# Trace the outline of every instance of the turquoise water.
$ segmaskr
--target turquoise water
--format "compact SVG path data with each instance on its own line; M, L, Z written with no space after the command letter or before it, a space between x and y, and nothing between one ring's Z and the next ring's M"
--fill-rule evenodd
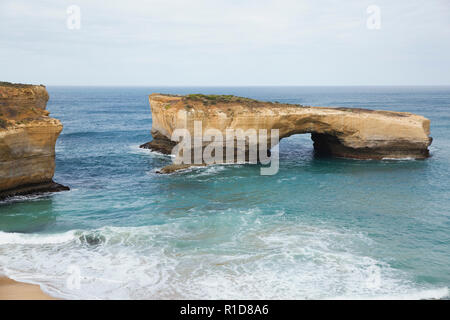
M47 87L51 97L48 107L52 115L63 122L64 129L56 145L56 181L71 186L71 191L49 195L19 198L0 203L0 272L15 279L40 284L47 293L64 298L216 298L247 299L404 298L447 298L450 285L450 87L289 87L115 88ZM424 161L366 161L314 158L310 135L295 135L280 142L280 172L273 176L261 176L257 165L215 166L169 175L159 175L154 172L172 161L169 157L137 148L141 144L150 140L151 116L147 95L153 92L233 94L263 100L326 106L340 106L415 112L431 119L432 157Z

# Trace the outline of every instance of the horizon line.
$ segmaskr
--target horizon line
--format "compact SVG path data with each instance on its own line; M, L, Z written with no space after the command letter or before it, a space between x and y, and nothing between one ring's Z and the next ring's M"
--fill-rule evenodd
M209 87L213 88L222 87L450 87L450 84L375 84L361 85L353 84L339 85L335 84L313 85L300 85L302 84L294 85L287 84L285 85L270 84L264 85L255 85L251 84L245 85L233 85L229 84L219 85L204 85L200 84L188 85L178 85L156 84L138 84L134 85L124 84L42 84L42 83L38 85L58 87Z

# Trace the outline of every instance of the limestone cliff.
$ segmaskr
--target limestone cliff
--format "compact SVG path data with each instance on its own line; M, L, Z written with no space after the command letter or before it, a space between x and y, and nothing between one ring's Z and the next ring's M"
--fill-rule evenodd
M25 85L0 82L0 199L10 196L41 192L67 190L68 188L52 182L55 168L55 141L62 130L62 125L59 120L49 117L49 112L45 110L49 96L44 86Z
M152 114L152 129L153 141L140 146L169 154L176 142L170 140L173 131L178 128L187 128L193 136L193 122L197 120L202 121L203 130L210 128L218 129L225 135L225 129L268 129L279 129L280 139L295 134L310 133L317 153L340 157L360 159L407 158L423 159L429 156L428 147L431 143L430 130L430 121L422 116L404 112L378 111L362 109L314 107L258 101L250 99L232 96L202 95L197 94L184 96L153 94L149 96Z

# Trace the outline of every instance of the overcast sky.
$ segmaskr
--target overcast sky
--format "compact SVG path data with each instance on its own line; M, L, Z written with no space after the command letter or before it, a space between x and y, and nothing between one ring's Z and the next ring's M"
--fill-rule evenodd
M83 0L0 0L0 81L6 81L57 85L450 85L450 0L399 0L393 1L375 0L369 1L315 0L309 1L289 0ZM67 28L67 7L77 5L81 10L81 29ZM374 16L366 11L371 4L380 7L380 29L368 29L367 19Z

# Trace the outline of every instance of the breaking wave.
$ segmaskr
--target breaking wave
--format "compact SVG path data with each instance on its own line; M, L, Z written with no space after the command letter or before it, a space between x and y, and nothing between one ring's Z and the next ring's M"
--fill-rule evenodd
M421 288L409 280L407 276L384 262L363 254L356 248L362 244L369 247L373 245L372 240L365 235L322 227L318 228L299 223L287 223L283 211L271 216L260 216L257 209L243 212L225 211L214 218L203 217L194 224L182 218L166 224L140 227L106 227L94 230L75 230L54 234L25 234L0 232L0 272L16 280L40 284L44 291L51 295L62 298L83 299L344 299L350 298L391 299L440 299L448 296L448 288ZM74 276L73 270L78 270L80 288L67 285Z

